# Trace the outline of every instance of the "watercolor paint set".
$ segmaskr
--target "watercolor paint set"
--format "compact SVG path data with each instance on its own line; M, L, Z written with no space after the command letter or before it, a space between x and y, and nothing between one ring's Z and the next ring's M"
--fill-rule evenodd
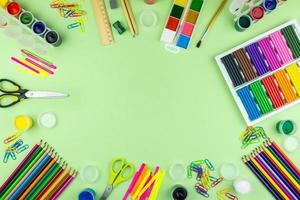
M24 29L27 29L34 36L49 46L57 47L58 46L62 43L62 40L60 36L56 31L49 28L47 26L44 22L38 19L36 19L32 13L24 9L19 3L12 1L7 1L7 3L2 5L2 8L7 11L7 16L10 17L10 18Z
M189 45L199 17L201 9L204 3L204 0L175 0L163 31L161 37L160 41L166 44L174 46L176 50L183 49L187 49Z
M297 20L292 20L239 46L232 49L216 57L216 60L223 75L235 100L248 126L253 125L274 115L300 102L300 64L296 63L300 61L300 28Z
M237 31L244 31L248 29L255 23L263 19L266 15L276 11L279 7L281 5L288 0L251 0L247 2L244 1L246 0L233 0L233 1L230 7L230 11L234 16L235 27Z

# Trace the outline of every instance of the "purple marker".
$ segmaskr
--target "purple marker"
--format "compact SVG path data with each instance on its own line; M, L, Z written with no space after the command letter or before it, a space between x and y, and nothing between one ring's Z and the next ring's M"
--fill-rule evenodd
M254 66L256 70L258 75L260 76L268 72L269 70L267 65L258 47L258 44L256 43L254 43L246 47L246 50L250 58L252 63Z

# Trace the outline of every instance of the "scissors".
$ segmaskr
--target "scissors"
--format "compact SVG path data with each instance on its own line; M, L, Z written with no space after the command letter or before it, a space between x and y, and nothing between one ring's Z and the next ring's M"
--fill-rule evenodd
M115 187L121 183L126 181L130 179L133 175L135 171L133 164L129 163L128 164L124 158L117 158L111 162L110 169L110 176L108 182L108 184L105 190L100 199L101 200L106 200L112 192Z
M65 93L54 92L48 91L32 91L22 88L21 86L14 82L8 79L0 79L0 91L5 94L0 95L0 107L3 108L11 107L12 106L24 99L33 98L61 98L68 97L69 95Z

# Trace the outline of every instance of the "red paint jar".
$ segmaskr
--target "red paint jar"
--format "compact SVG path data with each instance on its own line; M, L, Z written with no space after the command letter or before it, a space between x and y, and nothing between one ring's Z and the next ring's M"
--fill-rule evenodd
M264 8L260 6L256 6L255 8L254 6L250 12L250 16L251 14L252 19L257 20L259 20L263 18L265 14L265 12Z
M21 13L22 10L21 5L16 2L11 2L7 4L7 11L10 15L17 16Z

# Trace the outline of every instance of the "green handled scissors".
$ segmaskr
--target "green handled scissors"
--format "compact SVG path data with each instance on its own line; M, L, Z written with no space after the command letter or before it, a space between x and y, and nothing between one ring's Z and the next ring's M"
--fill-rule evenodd
M65 93L46 91L32 91L22 88L21 86L14 82L8 79L0 79L0 91L4 94L0 95L0 107L2 108L6 108L14 105L24 99L33 98L61 98L68 97L69 95Z
M133 175L135 171L133 164L129 163L128 164L124 158L117 158L111 162L110 169L110 176L108 182L108 184L105 190L100 199L101 200L106 200L111 193L112 193L113 189L114 188L121 183L126 181L130 179Z

